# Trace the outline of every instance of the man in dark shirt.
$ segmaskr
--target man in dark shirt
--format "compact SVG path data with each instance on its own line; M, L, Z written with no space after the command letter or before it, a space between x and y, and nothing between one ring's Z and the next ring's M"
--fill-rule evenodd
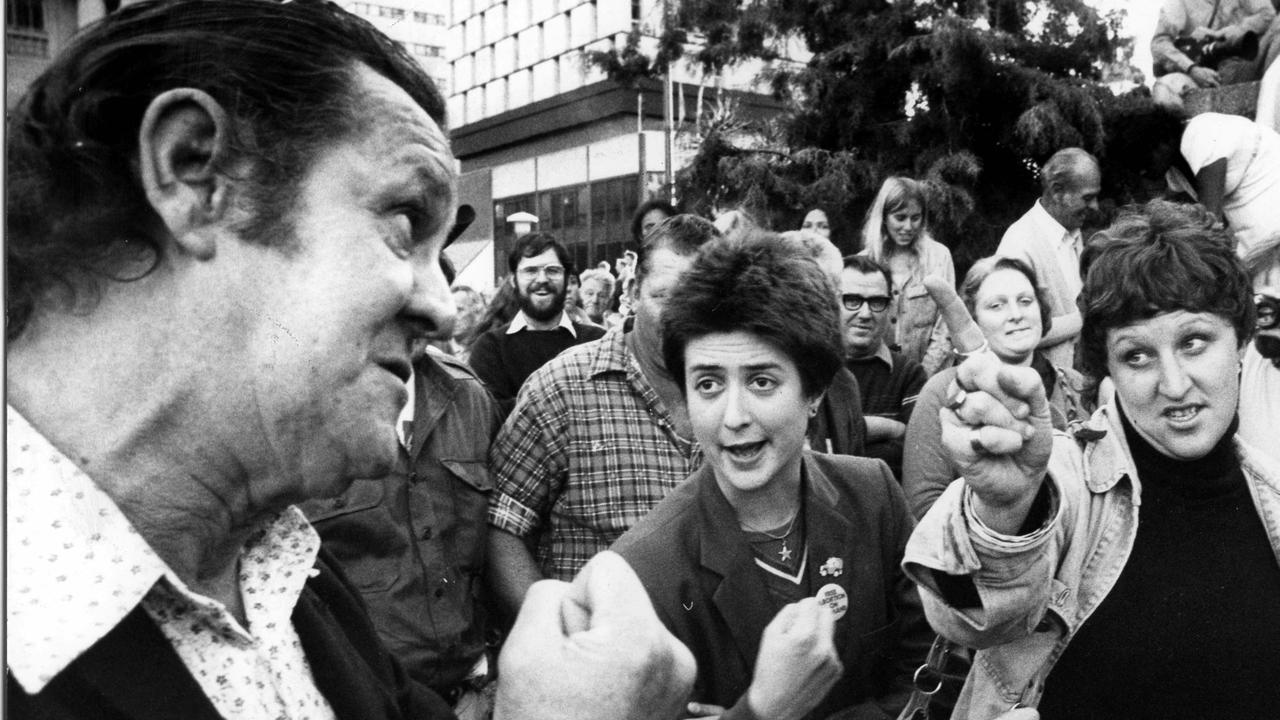
M409 400L396 426L401 444L392 474L379 479L356 480L346 492L332 499L310 501L301 506L328 549L337 558L363 596L380 636L412 678L426 684L452 704L459 718L484 718L491 709L491 694L482 691L496 669L486 651L482 579L487 531L486 515L492 483L487 466L488 447L501 422L496 404L466 364L430 347L414 361Z
M521 237L510 252L508 262L520 310L509 325L492 329L478 337L471 350L470 364L499 402L504 413L509 412L524 381L536 370L568 347L597 339L605 333L600 327L572 322L564 311L566 295L566 278L573 264L566 249L549 233L535 232Z
M926 379L925 371L918 363L890 349L885 342L890 326L887 309L892 285L889 270L863 255L846 257L840 277L842 317L848 368L858 380L867 427L866 456L884 459L900 480L905 430L919 392Z

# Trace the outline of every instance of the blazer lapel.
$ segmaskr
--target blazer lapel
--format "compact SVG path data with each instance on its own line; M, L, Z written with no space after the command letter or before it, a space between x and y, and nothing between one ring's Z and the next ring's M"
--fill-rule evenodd
M849 518L852 511L845 506L831 479L812 461L810 453L804 455L806 528L809 556L808 578L815 593L827 585L834 584L843 589L847 598L855 597L852 591L856 565L849 552L859 546L852 537L855 529ZM836 647L843 647L850 622L836 622ZM853 607L845 612L856 612Z
M773 602L760 576L749 549L743 540L735 513L717 486L712 469L704 463L698 470L694 480L699 483L699 505L701 516L698 526L702 567L721 579L712 596L716 609L730 630L747 666L753 666L758 652L761 632L773 617Z

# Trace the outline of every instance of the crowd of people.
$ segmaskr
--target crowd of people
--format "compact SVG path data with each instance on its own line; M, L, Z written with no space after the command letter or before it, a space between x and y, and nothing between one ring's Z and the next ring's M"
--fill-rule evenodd
M7 144L7 710L16 718L499 718L992 719L1271 717L1280 700L1280 280L1280 135L1247 119L1144 107L1131 148L1158 197L1104 217L1099 201L1108 165L1080 148L1061 148L1039 167L1039 198L958 282L949 247L930 235L930 184L901 174L885 177L856 238L833 238L830 216L815 207L797 229L765 229L743 208L703 219L657 199L638 206L626 255L580 272L554 234L533 231L515 240L497 288L461 286L443 252L475 215L460 202L442 95L411 56L362 20L318 0L145 0L109 14L61 54L11 113Z

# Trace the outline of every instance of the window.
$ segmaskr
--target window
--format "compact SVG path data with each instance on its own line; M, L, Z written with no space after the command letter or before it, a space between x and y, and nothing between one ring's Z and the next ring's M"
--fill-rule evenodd
M630 231L630 221L638 205L638 195L637 178L632 175L593 182L590 186L591 224L590 232L592 249L590 262L592 266L604 259L614 263L631 244Z
M39 57L48 57L48 37L45 31L43 8L41 0L6 0L5 5L6 29L6 54Z
M513 229L506 221L506 217L519 212L536 213L535 194L529 194L495 200L493 204L494 220L493 224L494 232L495 273L500 277L508 274L507 259L515 240Z
M416 11L413 14L413 21L417 23L424 24L442 26L446 24L445 16L441 14Z
M429 45L418 43L406 43L407 48L411 54L423 57L442 57L444 52L444 48L439 46Z

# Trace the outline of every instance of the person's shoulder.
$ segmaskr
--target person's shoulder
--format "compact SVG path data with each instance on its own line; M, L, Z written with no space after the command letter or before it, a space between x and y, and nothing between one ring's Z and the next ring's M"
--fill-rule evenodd
M1004 232L996 250L996 255L1005 255L1015 251L1022 251L1029 242L1033 241L1038 234L1036 227L1036 215L1037 205L1033 204L1030 208L1017 218Z
M882 473L881 468L888 472L887 467L883 461L876 458L824 453L809 451L808 456L813 463L818 466L829 479L841 479L856 483L861 479L879 477Z
M587 382L596 372L602 361L611 351L611 338L602 330L598 336L569 346L538 368L530 375L525 384L540 387L551 387L562 389L566 386Z
M642 576L650 564L660 566L665 562L670 562L672 550L690 539L690 530L697 522L698 494L698 475L694 474L676 486L635 525L624 533L610 548L628 560Z
M1195 139L1205 136L1219 141L1235 138L1243 138L1256 135L1260 126L1251 119L1239 115L1210 112L1195 115L1187 121L1183 135L1184 140Z
M574 322L574 326L578 344L582 344L602 338L607 330L595 324Z
M443 351L433 346L429 346L427 352L428 359L436 365L450 380L459 381L473 381L477 383L483 382L472 368L466 363L458 358Z
M810 460L822 474L842 495L878 506L888 503L892 500L892 494L900 491L896 480L883 459L810 452L807 454Z
M898 351L890 350L894 370L898 373L903 374L913 374L917 372L923 372L923 367L920 362L913 359Z
M482 352L492 351L505 335L509 322L492 328L476 336L471 348L472 357L478 349Z

